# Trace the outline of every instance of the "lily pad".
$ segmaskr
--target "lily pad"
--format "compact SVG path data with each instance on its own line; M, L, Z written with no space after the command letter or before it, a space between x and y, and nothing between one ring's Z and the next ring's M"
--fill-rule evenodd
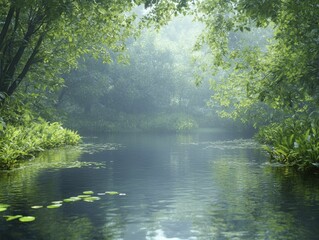
M120 192L112 191L107 191L104 193L111 195L118 195L119 193Z
M6 211L7 209L8 208L0 207L0 212Z
M24 217L20 217L19 220L21 222L31 222L35 220L35 217L33 216L22 216Z
M93 197L89 197L82 199L85 201L89 202L99 200L102 198L95 196L91 196Z
M119 196L126 196L126 193L119 193Z
M43 208L43 206L37 205L33 206L30 207L33 209L38 209Z
M90 195L79 195L76 197L83 199L81 198L86 198L92 196Z
M53 204L59 204L63 203L63 201L52 201Z
M6 221L10 221L23 217L22 215L7 215L3 217L7 218L6 219Z
M105 191L104 193L97 193L97 195L106 195Z
M52 209L58 208L62 206L62 204L54 204L52 205L48 205L47 208Z
M95 193L92 191L84 191L83 194L90 195Z
M83 198L77 197L72 197L65 199L62 201L67 202L73 202L81 200Z

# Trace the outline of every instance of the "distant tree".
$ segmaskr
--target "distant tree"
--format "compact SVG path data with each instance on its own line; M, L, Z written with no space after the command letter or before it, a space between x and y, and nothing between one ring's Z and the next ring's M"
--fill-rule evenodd
M91 58L87 58L86 60L79 63L78 68L73 70L69 73L63 75L65 87L60 90L58 96L56 107L58 107L63 104L71 104L76 106L83 110L86 115L90 115L93 106L99 103L101 97L108 93L109 90L112 86L108 74L108 66L102 60L98 60Z

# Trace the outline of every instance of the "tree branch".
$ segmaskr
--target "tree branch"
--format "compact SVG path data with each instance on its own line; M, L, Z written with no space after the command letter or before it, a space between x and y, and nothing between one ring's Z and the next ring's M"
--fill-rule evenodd
M31 66L33 63L33 61L38 52L44 38L45 33L43 32L40 36L34 48L32 53L29 58L20 74L19 75L10 86L7 92L7 93L10 97L19 85L29 70Z
M9 26L13 17L13 16L15 9L11 6L9 10L4 24L0 34L0 49L2 49L2 45L6 35L7 35L8 29L9 31Z

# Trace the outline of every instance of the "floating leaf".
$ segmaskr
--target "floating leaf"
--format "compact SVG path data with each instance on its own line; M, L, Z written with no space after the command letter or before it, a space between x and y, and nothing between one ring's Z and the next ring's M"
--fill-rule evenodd
M106 195L106 193L97 193L97 195Z
M19 220L21 222L31 222L35 220L35 217L33 216L23 216L25 217L20 217Z
M81 198L79 197L71 197L66 199L62 200L65 202L73 202L81 200Z
M0 212L6 211L7 209L8 208L0 207Z
M52 201L53 204L59 204L63 203L63 201Z
M10 221L23 217L22 215L7 215L3 217L7 218L6 219L6 221Z
M100 200L101 198L100 197L92 196L93 197L89 197L82 199L85 201L90 201L88 202L93 201Z
M84 191L83 194L90 195L95 193L92 191Z
M43 208L43 206L37 205L33 206L30 207L33 209L38 209Z
M0 208L7 208L11 205L7 204L1 204L0 202Z
M76 197L81 198L86 198L92 196L90 195L79 195Z
M107 191L104 193L111 195L118 195L119 193L120 192L112 191Z
M119 196L126 196L126 193L119 193Z
M58 208L62 206L62 204L54 204L52 205L48 205L47 208L52 209Z

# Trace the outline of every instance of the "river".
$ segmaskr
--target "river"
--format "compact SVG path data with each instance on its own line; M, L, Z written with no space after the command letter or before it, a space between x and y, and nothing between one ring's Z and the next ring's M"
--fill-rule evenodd
M7 240L39 240L94 240L179 240L242 239L319 239L319 176L302 176L288 169L268 164L267 157L253 141L219 131L221 132L201 132L190 134L118 134L84 138L85 143L81 147L52 150L44 153L38 158L27 163L21 168L14 171L0 173L0 204L10 205L7 209L0 212L0 240ZM21 222L17 219L7 221L9 216L32 216L36 219L31 222Z

